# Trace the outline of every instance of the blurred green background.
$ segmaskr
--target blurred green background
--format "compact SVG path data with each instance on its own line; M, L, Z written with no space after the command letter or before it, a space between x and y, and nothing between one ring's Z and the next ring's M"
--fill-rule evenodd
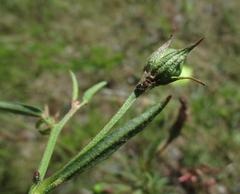
M208 193L213 194L240 193L240 156L239 152L240 142L240 75L240 27L239 23L240 13L240 2L236 0L204 0L200 1L194 0L120 0L94 0L90 1L78 0L44 0L40 1L22 0L0 0L0 100L21 102L43 108L44 104L48 105L52 115L60 111L60 119L70 108L72 85L68 69L75 71L80 87L80 94L99 81L106 80L109 84L95 96L90 104L79 111L64 128L61 134L49 168L48 174L52 173L71 158L108 120L117 110L137 84L148 56L168 39L175 26L178 27L170 47L178 49L185 47L203 37L204 41L187 56L186 66L193 68L193 77L205 82L206 88L192 81L178 85L171 84L156 88L140 97L115 127L119 127L168 95L173 95L173 99L160 115L142 132L132 139L111 157L86 173L63 184L50 193L90 194L95 193L139 194L172 193ZM0 193L27 193L30 186L32 177L38 166L48 137L40 135L34 127L36 119L2 113L0 113ZM190 112L187 123L183 127L181 136L173 142L161 156L156 156L146 170L140 167L154 143L164 141L167 132L177 116L179 107L178 97L182 92L189 101ZM201 169L204 173L198 176L196 182L179 182L178 178L189 172L193 174L194 169Z

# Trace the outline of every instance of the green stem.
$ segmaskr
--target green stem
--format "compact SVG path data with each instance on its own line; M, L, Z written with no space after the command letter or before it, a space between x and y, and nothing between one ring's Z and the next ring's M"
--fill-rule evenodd
M75 160L73 160L73 158L78 157L83 154L85 153L100 141L104 136L112 127L122 116L136 99L142 94L146 91L142 91L135 89L129 96L124 103L120 108L104 127L87 143L83 149L78 152L68 163L68 164ZM39 170L38 170L42 178L42 180L45 175L53 150L57 140L57 138L62 128L71 117L79 108L87 103L87 102L83 101L80 105L74 108L74 106L65 116L52 130L46 147L45 150L42 160L40 164ZM36 188L35 185L31 187L29 194L34 192L37 187ZM61 173L61 169L60 169L57 174Z
M45 176L50 160L56 143L58 136L60 133L62 128L78 109L85 105L88 102L84 101L78 105L74 105L74 104L76 101L72 103L72 107L70 110L59 123L55 125L53 129L52 129L46 146L40 165L38 171L40 174L40 179L39 183L42 181ZM30 189L29 194L34 192L35 188L36 188L34 184Z
M146 91L142 91L135 89L129 96L120 108L115 114L101 130L87 143L83 149L78 152L68 163L67 161L67 165L69 165L75 161L74 159L84 154L100 141L104 136L112 127L122 116L136 99L142 94ZM56 179L61 174L64 169L65 168L61 168L55 173L51 176L51 179ZM43 185L39 185L39 186L44 187Z

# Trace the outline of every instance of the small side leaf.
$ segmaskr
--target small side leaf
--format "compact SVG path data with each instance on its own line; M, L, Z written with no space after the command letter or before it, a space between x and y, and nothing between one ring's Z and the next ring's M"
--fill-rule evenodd
M130 139L146 127L163 109L167 104L171 98L170 95L166 100L158 103L150 109L133 119L121 127L115 130L108 134L89 150L85 153L79 156L77 155L55 173L46 179L36 188L35 193L47 193L51 190L65 181L71 179L71 178L80 174L91 168L109 157L120 147L124 144Z
M41 117L43 114L44 116L44 111L36 107L20 103L6 102L0 101L0 110L11 112L17 114L26 115L24 116Z
M103 87L108 84L107 83L106 81L105 81L103 81L93 86L86 91L83 96L82 100L88 102L90 101L93 95L97 92Z
M78 97L78 83L75 75L70 69L69 71L72 79L73 85L73 97L72 97L74 101L76 101Z
M51 126L49 127L48 127L42 130L39 130L39 132L43 135L49 135L53 127Z
M41 118L36 122L35 127L37 128L41 127L39 126L44 123L44 119Z

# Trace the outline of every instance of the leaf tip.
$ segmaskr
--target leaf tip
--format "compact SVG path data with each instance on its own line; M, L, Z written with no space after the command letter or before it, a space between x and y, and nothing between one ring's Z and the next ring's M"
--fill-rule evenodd
M166 99L161 102L164 104L166 104L171 100L172 96L173 95L169 95Z
M197 45L203 41L205 39L203 38L199 39L196 43Z

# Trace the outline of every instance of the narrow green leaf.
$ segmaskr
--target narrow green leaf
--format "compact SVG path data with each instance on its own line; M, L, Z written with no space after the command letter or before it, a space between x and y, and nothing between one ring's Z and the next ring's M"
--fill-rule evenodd
M121 107L119 109L115 114L103 127L84 147L78 154L79 156L86 152L100 141L109 131L114 125L123 115L129 108L132 104L140 95L144 93L144 91L139 90L135 89L128 97Z
M43 114L44 116L44 111L36 107L20 103L6 102L0 101L0 110L11 112L17 114L26 115L24 116L41 117Z
M76 101L78 97L78 83L75 75L70 69L69 71L72 79L73 85L73 97L72 97L74 101Z
M52 128L51 126L46 128L44 129L38 131L43 135L47 135L50 134L51 131L53 127Z
M44 119L41 118L36 122L35 127L37 128L41 127L39 126L44 123Z
M65 165L55 173L45 180L36 188L35 193L47 193L54 188L63 182L86 171L109 157L120 147L124 144L130 139L146 127L162 110L167 104L171 98L170 95L166 100L158 103L150 109L138 116L121 127L115 130L108 134L89 150L85 153L79 156L77 155L72 159Z
M93 86L86 91L83 96L82 100L88 102L90 101L93 95L97 92L103 87L108 84L107 83L106 81L105 81L103 81Z

